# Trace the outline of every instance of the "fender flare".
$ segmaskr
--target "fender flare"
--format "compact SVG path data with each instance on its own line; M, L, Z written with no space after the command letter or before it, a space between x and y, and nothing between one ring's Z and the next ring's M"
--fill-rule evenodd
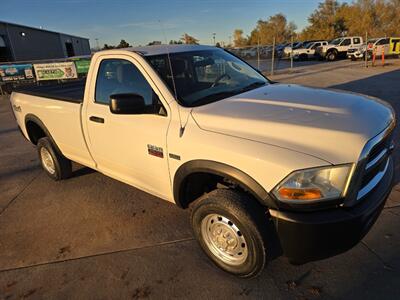
M25 117L24 123L26 132L27 132L28 138L31 143L33 143L30 137L26 126L29 121L33 122L34 123L40 127L46 135L51 141L55 148L59 153L59 154L63 155L57 144L53 138L49 131L45 125L40 119L40 118L33 114L27 114Z
M250 192L258 201L262 205L271 208L277 208L276 202L262 186L249 175L242 171L232 166L219 162L207 160L192 160L181 165L176 172L173 181L173 193L175 202L179 207L184 208L185 198L184 200L185 182L189 175L196 173L207 173L217 175L233 181L246 191Z
M326 53L327 53L327 54L331 52L335 52L337 55L339 53L337 49L333 47L331 48L329 48Z

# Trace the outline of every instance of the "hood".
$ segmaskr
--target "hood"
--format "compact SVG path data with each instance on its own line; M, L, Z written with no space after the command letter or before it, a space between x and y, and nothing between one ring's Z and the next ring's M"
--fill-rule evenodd
M192 114L194 119L201 129L251 140L282 147L314 156L334 164L348 163L357 161L362 149L367 141L386 128L392 121L394 116L391 108L379 100L353 93L338 92L338 91L283 84L271 84L266 86L210 104L194 108Z

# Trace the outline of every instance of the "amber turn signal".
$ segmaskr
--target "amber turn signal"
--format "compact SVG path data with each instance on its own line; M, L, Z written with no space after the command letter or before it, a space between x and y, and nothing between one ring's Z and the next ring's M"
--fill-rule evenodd
M281 198L281 199L296 200L314 200L323 198L323 196L320 190L315 188L306 189L286 188L283 187L278 191Z

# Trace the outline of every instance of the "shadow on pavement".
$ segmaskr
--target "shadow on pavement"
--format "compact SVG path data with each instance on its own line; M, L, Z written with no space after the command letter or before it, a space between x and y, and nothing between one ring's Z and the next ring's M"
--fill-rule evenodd
M97 172L96 171L90 168L84 166L80 166L72 172L71 178L79 177L91 174L95 172Z

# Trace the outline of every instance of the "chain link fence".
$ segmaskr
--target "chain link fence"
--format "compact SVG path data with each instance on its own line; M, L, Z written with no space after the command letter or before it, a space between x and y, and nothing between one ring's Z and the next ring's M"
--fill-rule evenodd
M301 67L324 62L342 59L347 59L350 61L359 61L364 63L365 67L378 66L383 66L388 63L387 59L396 59L400 58L400 38L392 37L370 38L366 35L365 37L344 37L329 41L319 40L297 41L294 40L290 42L277 44L263 45L259 44L240 47L232 47L226 49L266 74L271 75L277 72L291 72L297 67Z

